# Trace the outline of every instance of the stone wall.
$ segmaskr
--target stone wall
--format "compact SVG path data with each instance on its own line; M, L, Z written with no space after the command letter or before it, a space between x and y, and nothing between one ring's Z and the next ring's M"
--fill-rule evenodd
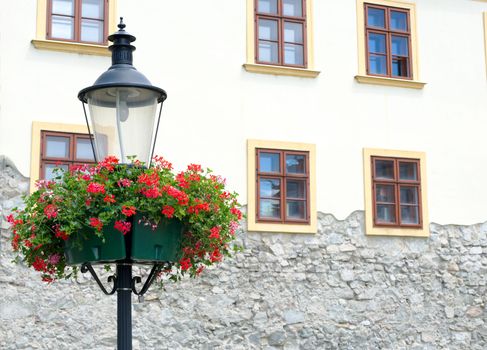
M134 349L450 349L487 349L486 305L487 271L487 223L465 226L430 224L431 235L428 239L412 238L365 237L363 212L357 211L341 222L331 215L319 213L319 231L317 235L254 233L239 232L239 238L245 249L232 260L228 260L218 268L207 271L200 278L166 285L165 290L152 289L142 303L133 298ZM12 253L7 240L9 234L4 219L1 228L0 262L0 349L114 349L116 342L116 296L104 296L91 278L82 275L77 282L60 282L50 285L43 284L37 273L23 266L11 264ZM20 176L10 162L0 159L0 209L4 218L27 190L28 180Z

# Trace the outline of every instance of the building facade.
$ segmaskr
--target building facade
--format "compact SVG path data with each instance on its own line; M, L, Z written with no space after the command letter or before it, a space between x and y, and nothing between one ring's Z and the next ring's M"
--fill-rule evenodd
M32 0L5 2L0 13L0 154L2 161L0 192L2 220L38 178L48 177L53 166L91 161L82 108L76 96L80 89L90 85L111 64L106 39L123 15L127 31L137 37L134 65L169 93L163 109L156 151L182 170L188 163L199 163L226 177L229 188L238 192L248 212L239 237L246 250L197 282L185 281L186 295L179 298L181 285L171 285L166 292L153 292L151 302L136 305L136 348L175 348L396 349L484 349L487 345L486 280L487 262L487 138L487 1L478 0L418 0L414 1L352 0L333 2L317 0L176 1L80 0ZM99 318L102 311L114 316L114 300L101 299L92 283L82 280L78 285L42 286L23 267L11 265L7 225L3 219L0 258L5 271L0 282L7 292L5 301L0 300L1 348L64 348L73 321L85 325L70 340L80 348L113 348L114 333ZM42 302L15 300L41 292ZM24 325L37 324L43 332L34 336ZM98 344L96 327L105 328ZM90 310L94 299L98 310ZM157 336L149 338L144 329Z

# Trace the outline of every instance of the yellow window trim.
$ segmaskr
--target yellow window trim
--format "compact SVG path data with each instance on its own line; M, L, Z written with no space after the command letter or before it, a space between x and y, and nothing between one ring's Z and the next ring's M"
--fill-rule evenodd
M253 140L248 140L247 143L248 197L247 219L248 231L290 233L317 233L316 193L316 148L314 144L296 143L275 141ZM309 152L309 174L310 186L309 190L310 212L310 224L277 224L256 222L256 160L255 153L257 148L262 148L283 150L304 151Z
M419 67L418 38L416 20L416 4L403 1L381 0L357 0L357 34L358 56L358 73L355 77L358 82L363 83L402 87L406 87L419 89L423 88L426 83L420 81ZM400 8L409 10L411 30L411 54L412 80L388 78L379 77L367 75L366 64L365 31L365 16L364 3ZM404 82L399 84L399 81Z
M427 200L427 183L426 156L424 152L419 152L392 150L363 148L364 179L365 209L365 227L367 235L398 236L429 237L429 216ZM373 222L372 180L371 157L374 156L420 159L421 194L422 220L423 228L401 228L379 227L374 227Z
M315 78L321 73L314 69L314 49L313 26L313 0L306 0L306 23L307 63L307 68L295 68L283 66L279 66L256 64L255 59L255 29L254 12L255 0L247 0L247 52L246 63L242 65L246 71L255 73L279 75Z
M108 45L101 45L81 43L60 41L56 40L47 40L47 0L37 0L37 13L36 36L31 42L35 48L48 50L95 55L110 56L111 54L107 49ZM118 0L108 0L109 4L108 9L108 32L111 33L116 31L117 27L116 13L117 3Z
M80 133L88 134L88 130L86 125L78 125L70 124L54 123L33 121L32 126L31 151L30 176L30 193L35 192L35 183L40 177L39 171L40 167L41 139L41 131L43 130L59 132Z
M484 33L484 47L485 51L486 69L486 77L487 75L487 12L484 12L483 15Z

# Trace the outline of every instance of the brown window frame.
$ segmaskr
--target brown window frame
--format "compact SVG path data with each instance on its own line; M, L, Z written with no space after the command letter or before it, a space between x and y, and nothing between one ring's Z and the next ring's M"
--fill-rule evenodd
M285 16L282 14L283 10L282 0L277 0L277 14L258 12L258 4L259 0L254 0L254 29L255 56L254 58L256 63L260 64L282 66L300 68L307 68L308 65L307 60L307 29L306 6L306 0L301 0L302 10L302 17L292 16ZM278 46L278 62L259 61L259 19L264 19L277 21L278 34L278 38L277 42ZM303 65L293 64L284 64L284 44L286 43L297 45L301 45L303 48ZM302 44L291 42L284 42L284 26L285 22L290 22L302 24L303 43ZM275 42L277 41L266 40L262 40L268 42Z
M67 165L69 169L73 165L91 164L95 164L94 160L83 159L81 158L76 158L76 148L78 139L90 139L89 135L80 133L61 132L48 130L41 130L41 136L40 140L41 144L40 150L39 179L45 179L45 165L49 164L58 165ZM53 136L64 137L69 138L69 156L64 158L58 157L48 157L46 154L46 141L48 136Z
M291 224L310 224L310 185L309 152L307 151L281 150L277 149L257 148L255 152L256 160L256 222ZM267 179L278 179L280 182L280 195L279 199L280 203L280 217L278 218L260 217L260 202L261 198L260 193L260 181L262 178ZM260 172L260 153L268 153L279 154L280 166L280 172ZM305 203L306 212L305 219L286 218L286 200L293 200L304 201ZM287 197L286 188L287 179L304 180L306 184L305 195L305 199L297 198L291 198ZM286 155L301 155L305 157L305 174L286 173ZM265 197L262 199L278 199L274 197Z
M108 12L109 6L109 0L103 0L104 12L104 16L103 20L95 18L87 17L82 17L82 0L74 0L74 14L71 16L62 14L58 14L52 13L52 0L47 0L47 22L46 35L47 39L52 40L70 42L77 43L81 43L101 45L107 45L108 27L108 20L109 16ZM57 38L52 36L52 15L73 18L74 20L74 39ZM82 19L97 20L95 21L103 22L103 42L83 41L81 39L81 25Z
M421 171L419 159L390 157L376 156L372 156L371 159L372 188L373 220L374 227L390 227L413 228L423 228L422 201ZM377 217L377 204L385 204L394 205L395 209L395 223L380 222ZM376 173L376 165L375 163L377 160L382 161L393 161L393 179L377 178ZM389 185L394 187L394 202L377 202L376 189L377 185ZM400 192L401 186L416 187L418 195L417 201L417 205L405 203L401 203L400 196ZM416 164L417 180L407 180L399 178L399 163L412 163ZM413 206L418 208L418 224L402 223L401 212L401 206Z
M413 56L412 58L411 33L411 25L410 10L402 8L365 3L364 8L365 41L366 55L366 67L367 75L373 76L386 77L398 79L413 80L412 64ZM385 47L386 54L371 53L369 50L369 33L376 33L385 35L386 39L385 42L386 48ZM392 36L398 36L407 37L408 41L408 56L404 56L392 55ZM390 12L392 11L405 13L407 17L407 31L394 30L390 28ZM370 65L369 58L371 54L379 56L386 56L386 74L382 74L370 73ZM385 28L376 27L368 25L368 9L370 8L384 10L385 20L384 24ZM392 74L392 62L395 57L405 57L407 61L407 76L397 76Z

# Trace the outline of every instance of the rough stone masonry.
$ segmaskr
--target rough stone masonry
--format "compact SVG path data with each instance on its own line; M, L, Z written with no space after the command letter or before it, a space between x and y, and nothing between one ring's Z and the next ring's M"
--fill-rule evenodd
M133 298L134 349L419 349L487 349L486 307L487 271L487 223L465 226L430 224L431 236L427 238L369 237L364 235L364 213L358 210L341 221L328 214L319 213L319 229L316 235L239 232L239 240L245 249L232 260L225 261L220 267L207 271L198 279L166 284L165 290L152 289L142 303ZM21 195L28 192L28 180L20 175L12 162L0 156L0 210L1 230L0 253L0 349L114 349L116 345L116 296L104 296L90 277L82 276L75 282L62 281L47 286L33 270L11 263L13 256L8 239L10 233L5 218L13 207L21 203Z

